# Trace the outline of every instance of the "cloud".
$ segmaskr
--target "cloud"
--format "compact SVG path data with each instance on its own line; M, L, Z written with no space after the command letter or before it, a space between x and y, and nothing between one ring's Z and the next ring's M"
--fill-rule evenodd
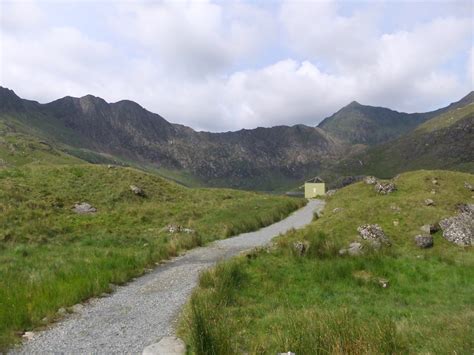
M48 3L1 3L3 12L0 30L0 84L16 90L21 96L45 102L67 95L80 96L91 93L111 101L131 99L171 121L188 125L197 129L219 131L298 123L314 125L352 100L407 111L422 111L442 106L461 97L472 89L473 67L472 25L469 17L456 6L439 8L427 5L404 3L400 12L390 3L341 3L332 1L267 3L168 1L111 2L105 6L92 3L74 3L88 17L65 21L62 11L69 6L57 7L51 12ZM397 18L390 24L387 19Z

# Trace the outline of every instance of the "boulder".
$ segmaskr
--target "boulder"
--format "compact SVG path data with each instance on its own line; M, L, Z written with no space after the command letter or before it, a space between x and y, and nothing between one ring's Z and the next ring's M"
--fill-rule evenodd
M394 183L392 182L382 183L384 182L377 182L375 185L375 191L380 194L384 195L389 194L397 190L397 189Z
M74 207L73 206L73 211L78 214L85 214L96 213L97 211L97 209L88 203L82 202L84 203L76 203Z
M373 176L366 176L364 179L364 181L366 184L373 185L377 183L377 179Z
M358 256L362 254L363 254L363 248L362 244L357 242L350 243L348 248L340 249L339 252L340 255L344 255L347 254L351 256Z
M134 185L130 185L130 188L133 193L138 196L145 197L145 192L140 188Z
M464 187L471 191L471 192L474 191L474 186L471 184L467 182L465 182L464 185Z
M474 245L474 213L470 212L462 212L457 215L452 217L446 218L440 221L439 224L443 232L443 237L449 241L458 245L463 246L467 246Z
M308 250L310 245L309 242L305 241L297 241L293 243L293 249L297 254L297 255L301 256L305 255Z
M368 241L372 243L373 246L378 247L382 245L391 245L390 241L382 229L378 224L368 224L357 227L357 230L361 238Z
M424 203L425 203L426 206L434 206L435 204L435 202L431 199L425 199Z
M433 245L433 237L430 235L418 235L416 236L415 237L415 243L418 247L423 248L431 248Z
M332 190L328 190L326 193L327 196L333 196L336 192L338 190L334 189L330 189Z
M433 185L438 185L439 184L437 178L433 178L431 181Z
M142 355L184 355L186 352L186 346L184 342L179 338L171 336L169 336L161 339L158 343L152 344L148 346L143 350Z
M456 205L456 209L457 208L459 212L464 213L473 214L474 212L474 204L470 204L460 203Z

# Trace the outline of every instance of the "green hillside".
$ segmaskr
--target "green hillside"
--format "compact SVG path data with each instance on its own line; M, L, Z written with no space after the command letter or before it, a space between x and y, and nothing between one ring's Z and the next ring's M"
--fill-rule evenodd
M398 191L384 196L376 193L373 186L361 182L342 189L328 199L323 215L304 230L291 232L279 239L274 247L257 251L223 264L201 276L199 288L194 294L182 322L181 334L197 354L272 353L292 351L298 354L347 354L378 353L467 354L474 350L474 253L472 247L461 247L450 243L443 238L440 231L434 234L434 247L422 250L414 244L414 235L421 234L420 227L456 214L458 203L473 203L472 192L464 186L465 181L474 185L474 175L447 171L417 171L400 175L395 181ZM358 256L340 255L339 250L358 240L356 228L367 223L380 225L392 243L376 251L365 244L364 254ZM295 250L294 242L302 242L308 247L303 256ZM424 202L426 198L434 199L434 205L428 207Z
M150 174L128 168L84 164L68 165L30 164L19 168L3 168L0 174L0 351L14 342L17 334L45 324L57 318L56 311L61 307L69 307L85 299L111 290L110 283L122 283L152 267L158 262L189 248L242 232L256 229L280 219L303 204L302 200L222 189L189 189ZM76 214L72 209L76 203L90 203L98 212L89 214ZM171 224L179 225L196 231L191 233L170 233L166 226ZM48 162L52 156L35 149L33 154L28 153L24 158L37 156ZM145 196L134 195L129 186L134 184L144 190ZM58 153L60 158L56 162L66 162L71 158Z

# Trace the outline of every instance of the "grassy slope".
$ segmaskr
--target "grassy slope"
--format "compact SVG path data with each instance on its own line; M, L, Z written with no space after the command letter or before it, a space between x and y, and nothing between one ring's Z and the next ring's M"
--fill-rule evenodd
M462 186L466 180L474 184L474 175L443 171L419 171L403 174L396 181L399 191L387 196L376 195L371 185L358 183L342 189L329 199L323 216L301 231L292 232L279 239L277 248L269 251L257 251L245 257L237 258L202 275L199 288L195 293L182 321L181 333L197 353L276 353L290 350L299 354L330 353L472 353L474 346L474 253L472 249L455 246L444 240L439 232L434 236L435 245L432 249L422 250L414 246L413 239L422 224L437 222L442 217L455 214L455 205L460 202L472 202L473 194ZM376 253L368 253L362 257L338 256L338 249L357 239L356 227L365 223L379 223L394 243L391 247ZM292 245L295 240L308 240L311 244L308 254L301 258L293 252ZM388 279L391 285L385 289L378 285L378 278ZM429 207L422 202L431 197L437 205ZM434 177L438 178L440 186L434 186L430 180ZM337 207L344 209L339 212L332 212Z
M31 165L26 167L0 170L0 350L16 340L15 333L43 325L55 318L55 313L59 307L68 307L87 298L110 290L109 283L122 283L139 274L159 261L175 255L181 251L212 240L255 229L278 220L302 204L302 200L291 199L222 189L188 189L155 176L128 168L108 169L104 166L91 165L51 166ZM99 210L95 215L78 215L70 211L75 202L89 202ZM173 222L196 230L195 234L169 234L165 227ZM136 197L129 189L130 184L138 185L146 191L147 198Z

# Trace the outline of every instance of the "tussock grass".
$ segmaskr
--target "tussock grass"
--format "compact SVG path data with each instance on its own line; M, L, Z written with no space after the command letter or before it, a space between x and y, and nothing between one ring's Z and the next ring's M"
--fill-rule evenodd
M183 251L219 238L255 229L278 220L304 204L303 200L221 189L188 189L155 176L132 169L119 167L109 169L104 166L90 165L38 166L0 170L0 349L4 349L18 339L16 335L47 323L57 318L56 311L111 290L111 284L123 283L143 273L158 262L178 254ZM88 202L98 209L97 214L77 215L71 209L75 202ZM193 229L196 233L169 234L166 228L169 223ZM128 187L132 184L142 187L146 194L145 198L134 195Z
M200 287L192 296L191 307L184 312L180 331L194 352L207 355L216 349L228 349L221 353L273 353L291 351L301 354L345 354L448 353L469 354L474 350L474 254L472 248L464 248L448 243L439 232L434 235L435 245L432 249L420 250L414 244L413 237L420 232L419 227L456 213L456 203L472 201L472 193L463 187L465 181L474 182L473 175L443 171L419 171L404 174L395 179L399 191L387 196L376 195L372 185L360 183L346 187L329 198L323 215L303 230L291 231L277 240L277 247L253 252L247 257L235 258L202 275ZM367 247L363 257L340 256L338 250L357 239L357 227L366 223L379 223L392 241L392 246L375 251ZM293 242L306 240L311 245L303 257L293 250ZM199 342L199 335L205 327L208 336L205 342ZM425 198L433 198L436 206L424 206ZM379 279L389 280L389 287L381 288ZM222 298L228 298L230 303L223 302ZM437 177L438 185L431 183ZM332 212L336 207L341 208L338 212ZM199 322L200 328L194 326Z

